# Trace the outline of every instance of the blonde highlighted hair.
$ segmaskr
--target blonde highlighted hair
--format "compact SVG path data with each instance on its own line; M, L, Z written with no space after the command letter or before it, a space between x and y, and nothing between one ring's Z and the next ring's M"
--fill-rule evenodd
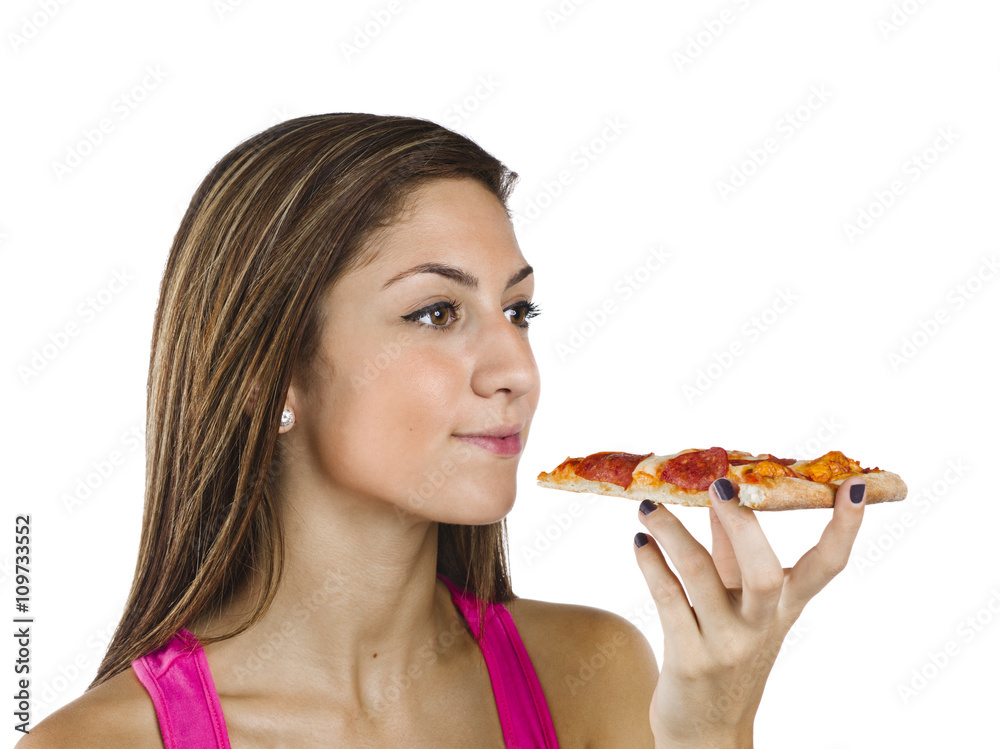
M367 262L365 239L400 216L412 191L427 180L469 176L486 185L505 208L517 176L473 141L426 119L358 113L335 113L301 117L280 123L242 142L214 166L196 191L175 236L163 276L153 328L147 396L145 501L138 559L125 610L90 689L126 669L134 659L162 646L177 630L217 607L255 572L261 581L251 617L230 633L202 640L203 645L239 634L260 619L275 594L282 570L283 546L275 492L282 461L276 431L293 371L297 370L307 387L325 324L319 299L339 278ZM488 604L512 600L505 521L483 526L439 525L438 571Z

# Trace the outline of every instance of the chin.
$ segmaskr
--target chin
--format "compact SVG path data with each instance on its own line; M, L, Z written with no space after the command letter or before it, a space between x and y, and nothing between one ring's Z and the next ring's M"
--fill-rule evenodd
M409 482L410 488L396 501L408 512L430 521L460 525L484 525L498 522L508 515L513 507L517 490L516 471L510 471L505 475L498 476L495 472L482 470L474 465L455 467L452 463L450 469L421 473L419 480L401 481L405 486Z
M499 497L493 497L486 501L479 503L464 502L464 506L446 508L442 508L436 519L441 522L459 525L485 525L498 522L507 516L513 507L514 499L512 495L509 499L505 498L501 502Z
M438 501L429 500L424 509L427 516L438 522L460 525L485 525L495 523L506 517L513 507L517 488L490 486L484 487L480 485L467 491L449 492L449 497L441 496Z

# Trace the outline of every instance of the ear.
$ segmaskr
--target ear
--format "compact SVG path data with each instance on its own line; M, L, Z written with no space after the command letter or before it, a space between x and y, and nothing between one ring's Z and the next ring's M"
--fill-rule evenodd
M287 408L292 410L294 416L294 420L292 424L288 426L279 426L278 429L279 434L283 434L291 429L301 415L298 409L297 404L298 397L297 394L297 388L295 384L293 375L293 381L288 388L282 408Z
M296 415L300 415L296 406L297 396L297 387L293 379L293 383L289 386L283 406L283 408L291 408ZM259 383L255 383L244 407L244 411L248 416L252 416L256 403L260 387ZM279 433L284 433L292 427L279 427Z

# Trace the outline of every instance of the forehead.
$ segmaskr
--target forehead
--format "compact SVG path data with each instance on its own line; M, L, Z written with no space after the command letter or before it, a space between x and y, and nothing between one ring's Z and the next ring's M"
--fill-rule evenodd
M404 213L391 225L378 231L369 241L370 260L363 269L366 274L386 281L403 271L422 262L439 262L469 269L485 276L491 273L507 274L513 266L525 265L509 218L504 207L490 190L474 178L449 178L430 181L410 193Z

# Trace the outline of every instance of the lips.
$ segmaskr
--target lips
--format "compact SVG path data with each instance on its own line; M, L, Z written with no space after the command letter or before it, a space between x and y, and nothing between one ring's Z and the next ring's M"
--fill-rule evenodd
M466 434L456 434L455 436L463 438L472 437L477 437L498 439L502 439L517 435L523 430L525 424L515 424L488 429Z
M498 455L505 456L511 456L519 454L523 447L521 437L519 433L516 432L505 437L497 437L470 435L454 435L458 438L466 442Z

